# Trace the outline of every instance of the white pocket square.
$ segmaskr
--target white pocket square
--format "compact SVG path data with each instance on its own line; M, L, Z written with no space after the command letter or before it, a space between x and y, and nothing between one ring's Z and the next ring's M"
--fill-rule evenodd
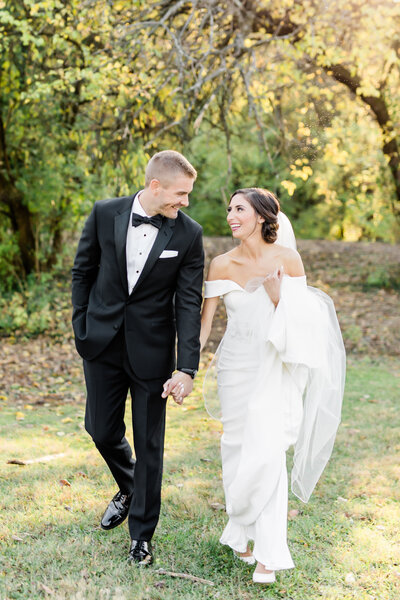
M170 258L175 257L178 255L178 251L174 250L164 250L161 254L159 258Z

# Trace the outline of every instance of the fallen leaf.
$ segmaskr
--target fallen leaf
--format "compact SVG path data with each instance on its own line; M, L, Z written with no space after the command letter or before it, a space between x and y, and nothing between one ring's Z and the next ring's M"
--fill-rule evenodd
M225 510L225 505L217 502L212 502L214 503L210 503L210 507L214 510Z
M65 479L61 479L60 478L59 483L63 486L71 487L71 483L67 480Z
M22 540L24 539L16 535L12 535L12 539L16 541L20 542L24 541Z
M289 519L292 519L296 517L300 514L300 511L297 509L293 509L289 511L288 515Z
M88 475L85 473L81 471L79 471L76 473L76 477L77 476L84 478L88 478Z
M16 415L16 420L24 420L25 416L23 412L17 411L15 417Z
M69 417L67 417L61 420L63 421L60 422L64 423L68 423L73 422L73 419Z

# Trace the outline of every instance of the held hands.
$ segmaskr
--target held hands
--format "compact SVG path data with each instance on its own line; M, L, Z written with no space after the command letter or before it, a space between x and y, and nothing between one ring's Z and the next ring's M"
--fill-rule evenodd
M282 266L276 269L272 274L268 274L265 278L263 282L264 287L275 307L279 302L280 296L280 292L281 284L284 273L284 267Z
M189 395L192 391L193 387L193 380L191 376L185 373L178 371L169 379L164 383L162 397L166 398L171 395L176 403L181 405L185 397Z

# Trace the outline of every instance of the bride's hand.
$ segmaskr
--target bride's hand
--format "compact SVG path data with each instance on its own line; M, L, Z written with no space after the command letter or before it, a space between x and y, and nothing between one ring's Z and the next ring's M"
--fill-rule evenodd
M272 274L268 274L265 278L263 282L264 287L275 307L279 303L280 295L280 291L282 279L284 274L284 269L282 265L281 267L275 270Z

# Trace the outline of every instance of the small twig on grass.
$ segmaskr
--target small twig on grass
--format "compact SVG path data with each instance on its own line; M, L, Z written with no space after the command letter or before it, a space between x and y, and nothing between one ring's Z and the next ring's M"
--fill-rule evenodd
M179 573L168 571L163 569L159 569L153 572L160 574L161 575L166 575L172 577L187 579L188 579L195 582L202 583L208 585L215 586L214 582L188 574L184 573Z
M54 595L55 593L55 591L48 587L48 586L41 582L39 582L38 585L45 593L47 595Z
M65 456L65 453L60 453L58 454L48 455L40 457L33 459L22 460L16 459L11 459L7 461L7 465L8 464L27 465L36 463L45 462L51 461Z

